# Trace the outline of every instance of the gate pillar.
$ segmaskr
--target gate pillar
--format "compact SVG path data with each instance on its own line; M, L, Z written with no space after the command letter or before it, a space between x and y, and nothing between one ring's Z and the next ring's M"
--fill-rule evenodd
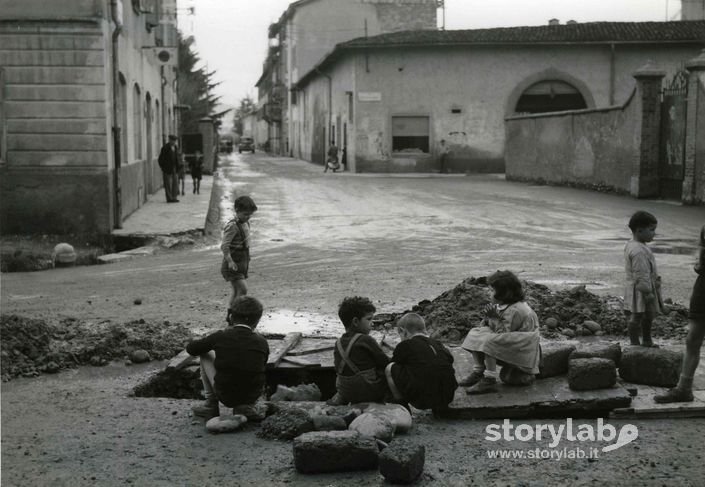
M705 93L701 87L705 82L705 48L700 55L686 62L685 67L689 70L687 108L685 148L684 173L682 200L684 204L693 204L705 202L705 189L703 189L702 194L697 195L698 176L701 180L700 187L705 188L705 144L702 139L705 132L705 119L698 107L705 106L705 102L701 97L705 97Z
M630 195L639 198L651 197L659 195L659 178L658 174L660 127L660 95L662 79L666 72L658 68L650 61L632 74L637 82L637 98L641 106L640 120L637 124L636 141L637 147L635 159L632 165L632 174L630 184Z

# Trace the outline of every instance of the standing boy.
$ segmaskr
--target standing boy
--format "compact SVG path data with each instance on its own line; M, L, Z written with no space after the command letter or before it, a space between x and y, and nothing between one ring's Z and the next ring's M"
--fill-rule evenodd
M385 369L386 378L394 399L403 404L408 403L418 409L432 409L438 412L445 410L453 399L457 385L453 363L453 357L450 351L439 342L428 337L424 320L421 316L415 313L407 313L397 322L398 332L402 341L398 344L393 353L392 360Z
M356 296L345 298L339 306L338 315L346 330L344 334L337 340L334 352L334 363L337 375L336 380L337 394L327 403L334 405L363 402L382 402L388 390L384 374L384 369L390 361L377 342L369 335L374 314L376 309L368 298Z
M222 243L220 248L223 253L223 259L221 267L221 273L225 280L231 284L232 294L229 307L233 306L236 298L247 294L247 287L244 281L248 276L250 257L250 225L249 221L253 213L258 209L251 196L239 196L234 203L235 217L226 224L223 233Z
M694 269L698 276L693 287L690 303L689 314L689 328L686 340L686 348L680 377L677 386L671 389L664 394L655 396L654 399L656 403L690 402L694 399L692 391L693 387L693 377L699 362L700 351L705 337L705 224L701 229L700 233L698 259Z
M266 382L265 369L269 354L268 342L254 331L263 313L263 306L255 297L244 296L235 300L229 310L227 319L228 325L225 329L212 333L204 338L192 341L185 347L188 353L195 356L200 356L201 378L203 383L205 404L193 407L194 415L210 418L219 415L219 402L230 408L253 405L263 393Z

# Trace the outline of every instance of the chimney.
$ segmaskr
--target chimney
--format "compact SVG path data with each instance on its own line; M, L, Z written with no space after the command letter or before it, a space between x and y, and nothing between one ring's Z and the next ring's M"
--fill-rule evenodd
M548 21L548 25L552 26L555 25L560 25L560 20L555 18L553 18Z
M577 24L578 22L574 20L568 20L566 23L566 25L570 25Z

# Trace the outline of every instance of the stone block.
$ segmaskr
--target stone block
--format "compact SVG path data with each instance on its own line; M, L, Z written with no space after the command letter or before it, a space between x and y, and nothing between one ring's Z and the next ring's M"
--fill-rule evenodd
M408 410L399 404L383 404L371 403L364 411L364 413L369 413L381 417L387 418L393 425L395 434L402 434L408 432L412 426L412 417Z
M570 355L576 348L574 344L565 342L550 342L541 344L541 354L540 372L537 378L547 378L565 374L568 372L569 360Z
M425 447L415 442L402 439L404 440L396 440L387 447L379 456L379 468L380 472L387 481L394 484L410 484L420 476L423 471L425 460Z
M378 465L379 452L376 440L371 437L362 435L355 431L348 430L344 431L314 432L305 433L295 438L293 444L295 469L302 473L317 473L376 469Z
M312 419L315 431L329 431L346 430L348 427L348 425L343 417L339 416L315 415Z
M594 321L588 320L587 320L583 322L582 326L587 329L593 334L597 332L602 330L601 325Z
M584 358L605 358L613 361L616 366L619 366L621 357L621 348L619 344L605 341L598 341L600 342L580 343L575 351L571 353L570 360Z
M299 409L286 409L278 412L268 417L263 421L260 429L257 433L257 436L268 439L273 439L290 440L304 433L313 431L314 427L312 418L306 411Z
M273 401L321 401L321 392L319 388L316 384L302 384L294 387L289 387L281 385L277 385L277 389L270 399Z
M379 416L371 413L363 413L352 421L348 428L351 430L356 431L365 436L372 437L387 442L391 441L394 435L394 424L386 417Z
M226 433L238 430L247 422L247 418L242 415L220 415L222 416L217 416L210 419L206 422L206 429L210 432L215 434L220 433Z
M683 357L682 353L656 348L636 346L629 346L624 349L619 370L620 377L627 382L662 387L674 387L678 382L681 370Z
M616 383L617 374L615 365L612 360L604 358L579 358L570 360L568 374L568 383L570 388L574 390L593 390L613 387Z
M135 350L130 353L130 360L134 363L139 363L150 362L151 358L148 352L144 350L140 349L139 350Z

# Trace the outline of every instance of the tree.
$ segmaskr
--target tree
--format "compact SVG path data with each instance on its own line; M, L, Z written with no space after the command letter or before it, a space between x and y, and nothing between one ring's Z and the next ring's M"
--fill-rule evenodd
M194 38L190 36L185 38L179 33L178 99L180 104L187 108L181 112L181 133L191 133L198 132L198 121L205 117L213 118L218 126L222 117L231 110L215 112L220 96L213 96L213 89L221 83L214 81L215 70L208 72L201 68L195 68L200 59L193 49Z
M236 109L234 113L233 124L233 131L239 135L243 135L244 127L244 119L249 115L255 112L256 108L254 100L248 95L245 98L241 99L239 105Z

